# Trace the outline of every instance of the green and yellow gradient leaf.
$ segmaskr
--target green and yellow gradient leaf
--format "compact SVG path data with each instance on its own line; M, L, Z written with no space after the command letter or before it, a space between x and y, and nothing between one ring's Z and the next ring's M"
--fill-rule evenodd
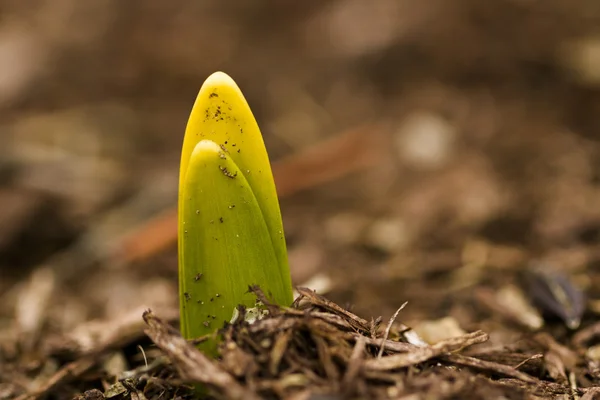
M286 305L292 303L292 290L280 209L269 160L259 128L245 99L234 81L224 73L216 72L206 80L200 91L191 113L186 130L181 159L179 199L179 274L182 335L187 338L195 338L214 331L231 318L233 309L240 304L252 307L256 298L247 291L249 285L258 284L275 303Z

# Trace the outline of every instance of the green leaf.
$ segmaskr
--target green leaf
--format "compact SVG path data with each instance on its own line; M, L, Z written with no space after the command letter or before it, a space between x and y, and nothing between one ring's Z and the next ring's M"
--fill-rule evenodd
M218 72L209 77L201 88L187 125L182 152L180 176L179 207L179 272L182 334L187 338L194 338L213 331L230 319L234 308L239 304L254 306L254 296L247 293L248 285L258 284L273 301L288 306L292 301L292 289L280 211L269 160L260 131L250 109L237 85L226 74Z

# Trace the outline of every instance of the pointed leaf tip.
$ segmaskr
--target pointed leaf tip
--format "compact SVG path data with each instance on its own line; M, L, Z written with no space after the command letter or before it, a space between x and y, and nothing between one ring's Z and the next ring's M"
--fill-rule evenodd
M195 147L190 158L195 157L200 155L200 153L207 152L209 152L218 153L222 151L220 147L214 142L210 140L202 140L198 142L198 143Z
M233 79L227 74L220 71L218 71L211 74L205 81L202 87L215 87L228 86L237 88L239 91L239 88Z

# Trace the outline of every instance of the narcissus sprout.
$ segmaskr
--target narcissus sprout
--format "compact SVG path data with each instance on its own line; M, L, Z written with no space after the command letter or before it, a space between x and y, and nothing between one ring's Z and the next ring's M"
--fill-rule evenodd
M179 237L179 279L181 330L184 337L190 339L213 333L232 317L235 308L239 305L250 307L255 306L255 296L247 291L250 285L258 285L270 300L279 305L290 305L292 301L292 289L283 227L277 194L269 160L259 127L242 93L234 81L226 73L216 72L209 77L201 87L187 124L182 151L180 169L178 211ZM214 342L205 346L207 351L214 348Z

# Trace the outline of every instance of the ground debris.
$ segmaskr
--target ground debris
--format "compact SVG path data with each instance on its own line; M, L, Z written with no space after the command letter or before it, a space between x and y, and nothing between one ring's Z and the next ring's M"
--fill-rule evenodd
M212 360L202 353L180 336L178 332L157 317L153 315L151 311L146 311L143 316L144 320L148 326L146 333L154 342L154 343L164 351L176 366L182 378L189 381L203 383L217 389L229 399L244 399L253 400L260 398L250 390L242 387L225 369L216 362Z
M551 313L561 318L570 329L578 328L581 322L582 316L585 310L586 301L585 294L578 288L573 283L567 276L550 269L539 266L528 270L529 291L533 301L543 310L548 313Z
M231 324L226 324L220 332L223 339L219 346L220 358L209 359L180 337L178 332L149 312L143 315L149 325L148 334L158 347L163 350L179 372L179 378L190 383L206 384L211 393L219 398L257 398L277 399L316 398L385 399L402 397L413 398L457 398L473 399L486 398L484 393L492 393L512 399L527 398L526 390L540 395L572 393L568 382L548 382L543 368L539 367L540 354L525 355L508 351L491 353L482 352L466 355L466 349L488 341L488 335L480 330L444 340L431 345L415 345L401 341L386 339L391 325L379 327L307 289L299 288L300 295L291 308L281 308L262 319L249 324L242 318ZM252 291L262 303L267 301L258 288L253 286ZM536 364L538 368L529 368L526 373L519 368L529 362ZM383 343L383 357L377 357ZM403 337L393 331L391 337ZM576 393L584 394L585 390L578 389Z
M234 399L390 399L394 398L477 399L498 398L517 399L542 398L558 399L567 396L595 396L593 389L597 379L585 373L583 351L572 351L544 332L528 333L518 343L500 348L488 345L489 334L479 330L430 343L409 343L406 334L410 329L393 316L388 324L380 324L381 318L366 320L308 289L298 288L299 296L291 307L279 307L271 303L257 286L249 289L269 312L264 318L250 323L244 318L225 324L219 331L221 338L217 358L210 358L195 347L196 341L185 341L175 327L174 310L146 311L135 319L129 317L83 324L56 343L56 338L46 338L44 359L35 365L0 367L0 380L14 384L0 386L1 398L24 400L50 398L135 400L152 399L191 399L199 397L193 390L199 384L204 387L203 398ZM597 333L596 325L591 325L572 341L579 350ZM119 365L111 368L111 358L119 358ZM87 343L82 347L74 338ZM130 356L133 347L138 357Z

